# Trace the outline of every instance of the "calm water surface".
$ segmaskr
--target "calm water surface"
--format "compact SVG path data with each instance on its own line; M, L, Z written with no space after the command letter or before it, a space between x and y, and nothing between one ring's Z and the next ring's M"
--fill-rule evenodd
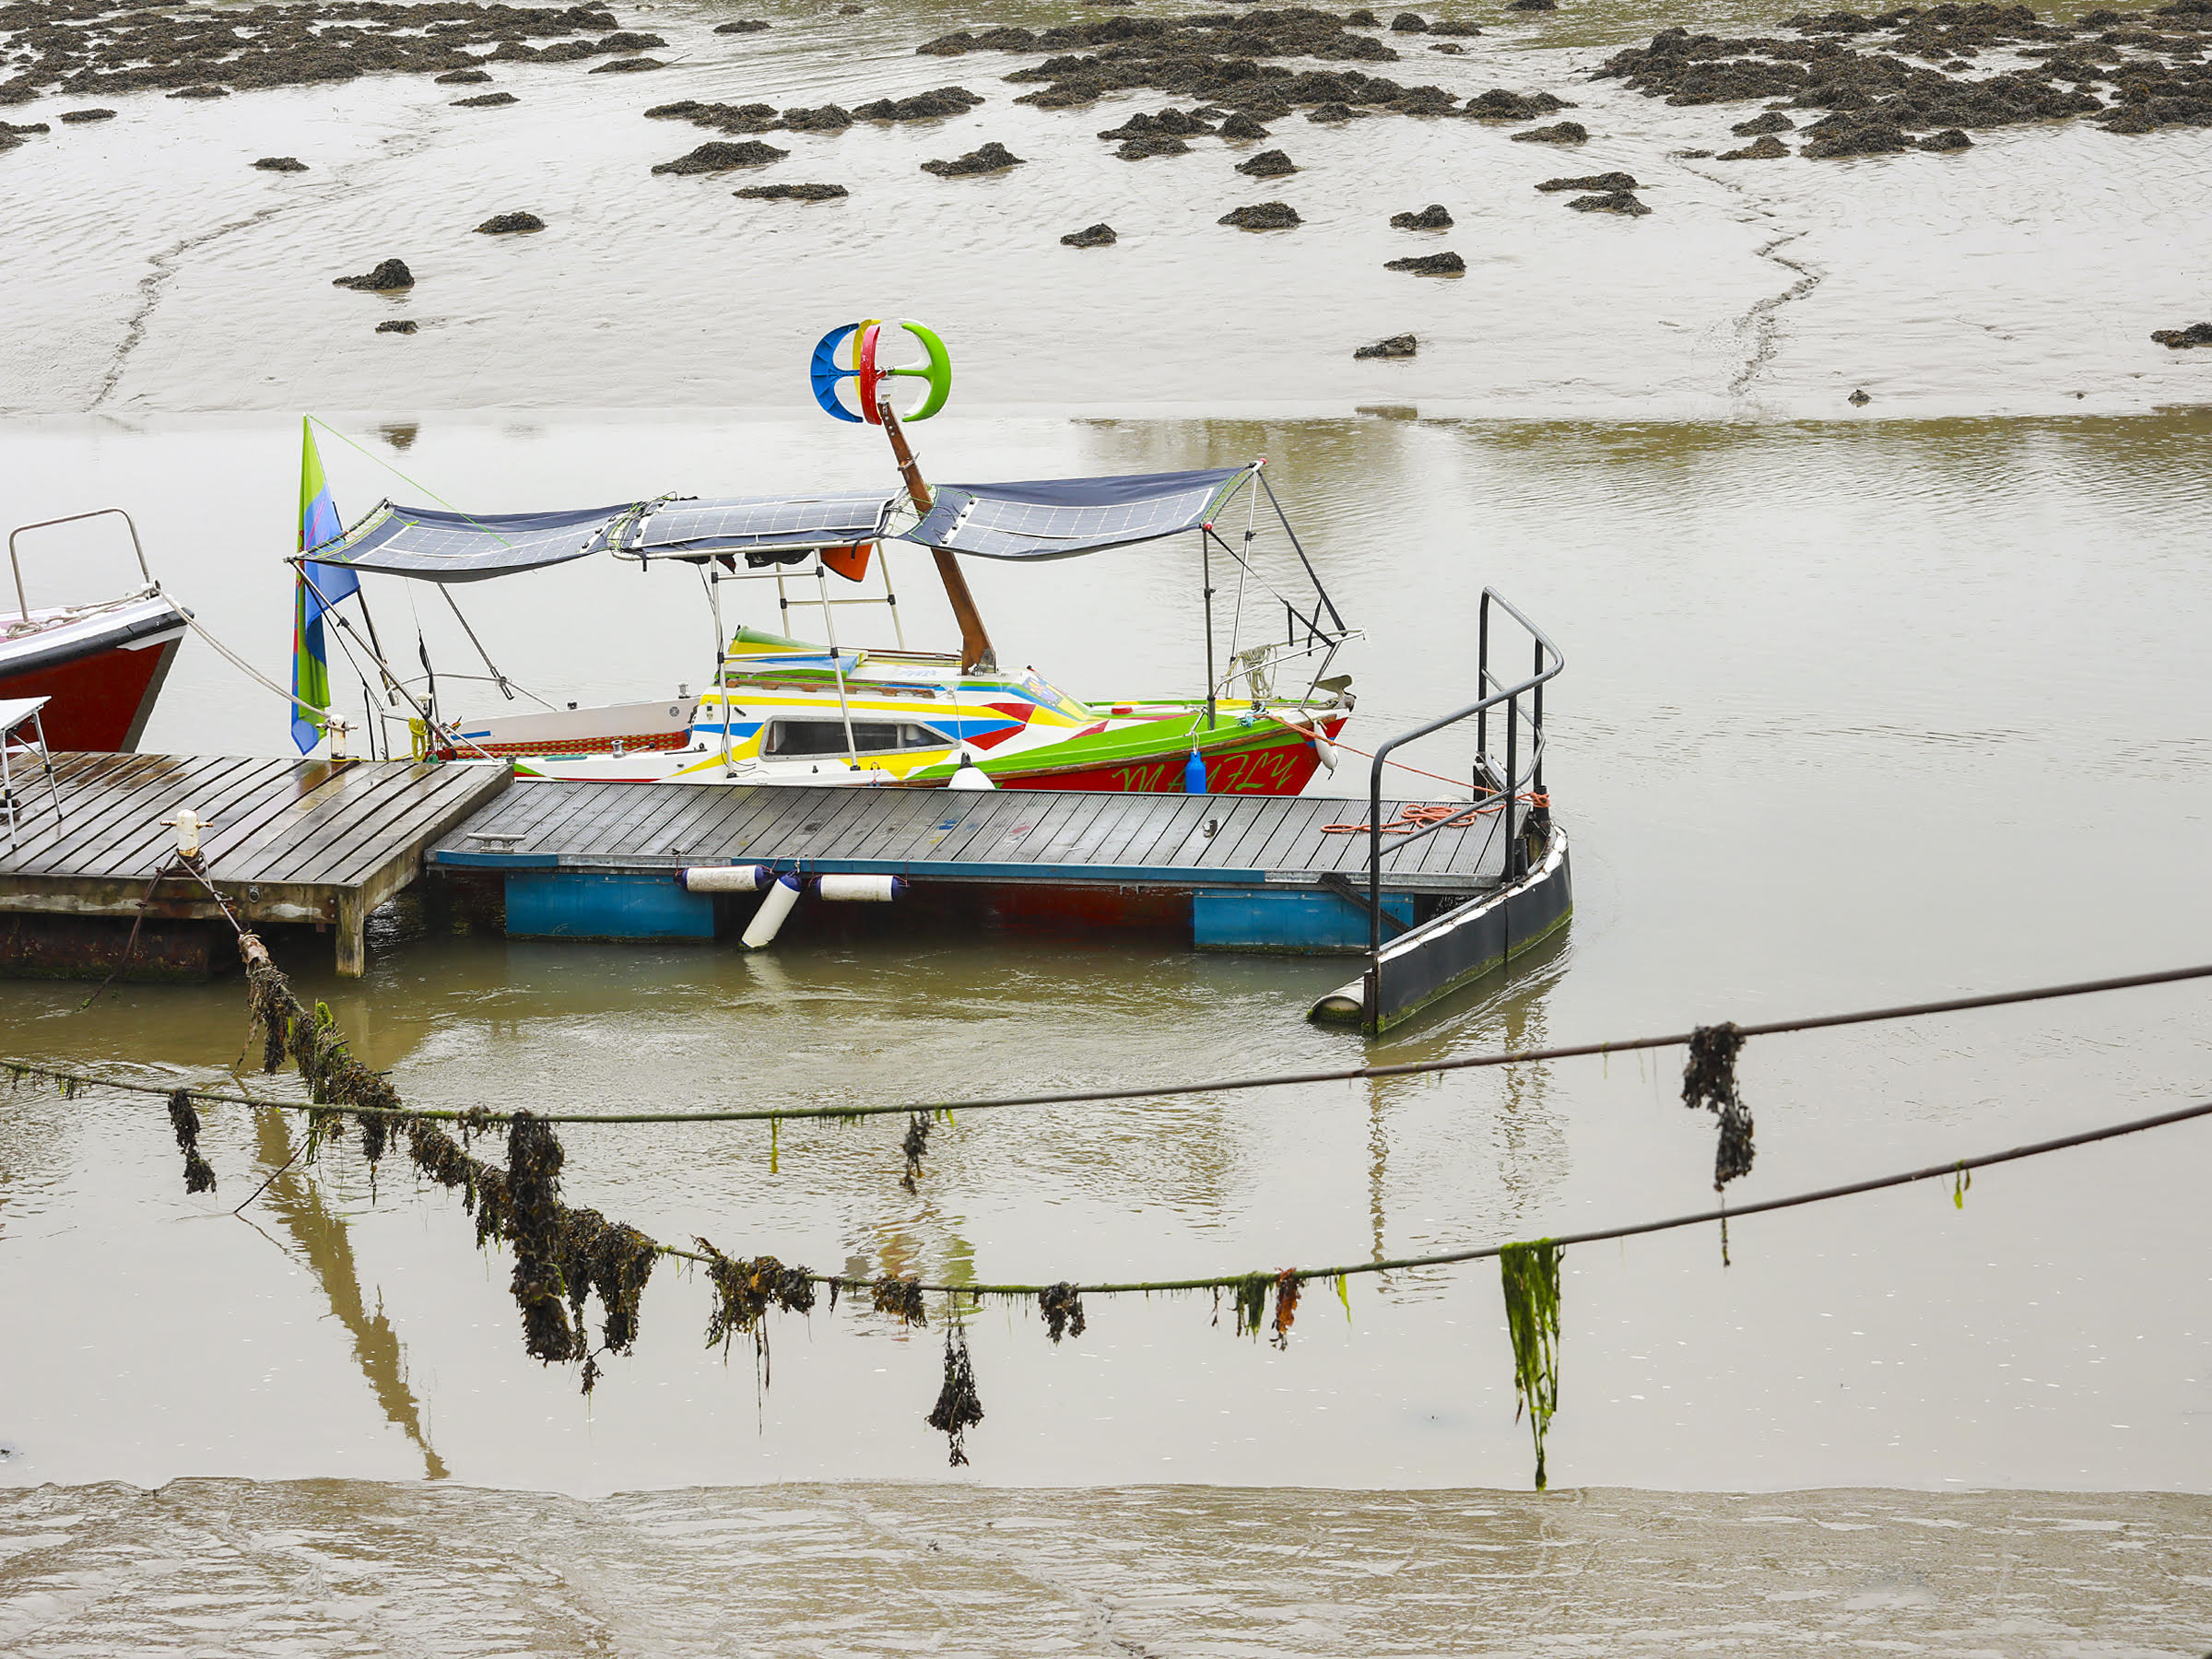
M1196 465L1264 453L1360 645L1359 742L1468 696L1474 595L1493 582L1553 630L1571 662L1555 694L1554 799L1576 841L1578 915L1564 942L1372 1048L1299 1018L1343 962L1202 958L1159 942L1048 935L786 938L770 954L432 937L406 906L380 917L369 979L338 985L312 939L291 964L410 1100L567 1110L905 1099L1422 1056L1639 1033L2198 959L2207 929L2203 421L2176 418L1751 429L1406 422L938 422L927 448L944 478ZM423 1476L566 1493L776 1479L946 1477L943 1443L920 1424L938 1383L938 1337L841 1313L775 1324L772 1385L701 1347L705 1289L669 1266L651 1285L641 1345L589 1401L521 1354L502 1258L476 1256L458 1208L389 1168L376 1194L349 1150L286 1174L240 1219L229 1208L294 1149L297 1126L218 1108L207 1135L225 1202L185 1198L159 1105L25 1089L0 1120L0 1292L8 1482ZM2204 1131L2185 1129L1983 1175L1960 1208L1932 1187L1742 1223L1726 1269L1710 1232L1571 1252L1554 1481L1712 1491L1827 1486L2206 1490L2207 1328L2173 1274L2200 1250ZM899 1191L895 1126L572 1132L567 1192L653 1233L832 1268L1034 1281L1274 1269L1598 1226L1705 1203L1712 1146L1665 1057L965 1119L937 1135L918 1195ZM1231 1336L1204 1298L1093 1302L1088 1335L1055 1349L1021 1309L988 1308L971 1329L987 1417L966 1479L1017 1486L1178 1481L1365 1488L1523 1487L1530 1471L1491 1268L1355 1280L1348 1310L1312 1295L1286 1353ZM1957 1156L2196 1098L2212 1081L2202 989L2181 989L1753 1044L1743 1066L1762 1153L1747 1198ZM10 432L23 512L112 497L140 510L163 574L223 634L278 672L291 431L279 421ZM357 512L402 468L424 485L487 508L875 476L865 437L793 423L352 421L363 450L329 445L340 506ZM1094 696L1191 684L1198 648L1189 555L1161 547L976 577L1003 652ZM703 607L680 575L575 566L470 596L487 646L524 684L594 697L705 675ZM238 1056L243 1017L237 985L132 988L84 1013L84 987L0 985L0 1047L206 1078ZM277 750L282 710L194 645L147 734L149 747ZM453 623L383 592L382 627L461 660ZM1451 772L1465 754L1440 737L1419 756Z

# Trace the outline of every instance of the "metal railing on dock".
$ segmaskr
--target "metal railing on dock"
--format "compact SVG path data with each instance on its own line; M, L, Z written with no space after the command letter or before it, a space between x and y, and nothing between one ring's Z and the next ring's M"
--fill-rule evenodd
M1382 980L1385 943L1383 888L1387 863L1430 835L1490 815L1493 836L1504 835L1501 888L1509 892L1530 874L1532 852L1525 830L1532 825L1550 835L1549 805L1545 790L1544 688L1566 667L1563 653L1541 629L1493 588L1483 589L1477 621L1477 679L1480 695L1475 702L1391 737L1376 749L1371 762L1366 883L1369 943L1362 1023L1372 1032L1411 1010L1388 1007ZM1473 718L1477 744L1470 779L1474 798L1467 806L1422 824L1385 830L1382 810L1383 771L1394 750ZM1491 668L1492 607L1524 629L1531 647L1528 677L1507 685ZM1490 715L1502 709L1502 755L1491 753ZM1419 1000L1430 1000L1442 991L1430 990ZM1469 976L1454 971L1452 983Z

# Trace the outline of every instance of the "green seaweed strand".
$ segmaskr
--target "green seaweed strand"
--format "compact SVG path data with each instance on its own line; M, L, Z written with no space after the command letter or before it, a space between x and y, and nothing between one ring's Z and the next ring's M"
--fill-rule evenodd
M1519 1412L1525 1409L1531 1424L1536 1458L1534 1486L1540 1491L1547 1486L1544 1440L1558 1400L1558 1345L1559 1335L1559 1246L1547 1239L1503 1245L1499 1257L1506 1316L1513 1351Z

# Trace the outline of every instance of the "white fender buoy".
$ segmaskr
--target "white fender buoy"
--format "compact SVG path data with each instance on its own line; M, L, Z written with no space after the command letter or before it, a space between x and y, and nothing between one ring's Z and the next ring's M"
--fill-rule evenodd
M677 872L678 884L687 891L709 893L758 891L768 886L773 877L766 865L758 864L684 867Z
M772 942L798 900L801 888L798 876L786 872L776 879L741 936L742 943L747 949L759 949Z
M1278 721L1288 730L1305 738L1312 744L1318 760L1324 769L1332 774L1336 771L1340 753L1324 734L1317 723L1312 726L1302 726L1278 715Z
M960 753L959 765L947 786L952 790L973 791L997 789L997 785L975 762L969 753L964 750Z
M835 901L890 902L906 884L897 876L841 874L819 877L818 890L822 900Z

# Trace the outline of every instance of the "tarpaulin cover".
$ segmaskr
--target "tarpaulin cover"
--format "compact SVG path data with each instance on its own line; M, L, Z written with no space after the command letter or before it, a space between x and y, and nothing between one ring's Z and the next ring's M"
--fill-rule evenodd
M402 506L386 501L347 534L303 555L310 562L443 582L473 582L557 564L606 549L611 526L636 510L636 502L562 512L476 515Z
M880 537L891 504L888 496L879 492L829 492L811 496L669 500L653 503L647 514L624 526L617 542L620 549L647 556L700 559L725 553L746 553L750 563L797 562L822 547L847 546Z
M1209 522L1253 468L1235 468L1129 476L938 487L932 510L901 538L961 553L998 559L1052 559L1132 544L1200 527Z

